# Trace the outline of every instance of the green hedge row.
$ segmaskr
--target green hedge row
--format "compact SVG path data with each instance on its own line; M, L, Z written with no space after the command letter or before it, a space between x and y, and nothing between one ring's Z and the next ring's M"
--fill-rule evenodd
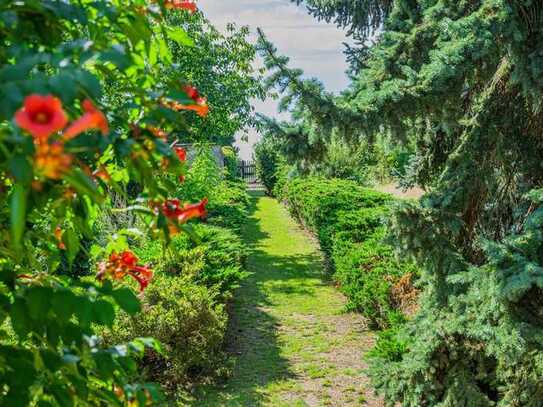
M247 215L249 200L244 184L234 181L223 180L219 188L221 193L210 198L209 215L205 223L194 223L193 228L199 242L183 233L175 236L170 247L165 252L159 242L144 238L135 252L142 262L152 266L156 275L142 297L143 311L134 317L124 314L117 320L113 329L103 334L108 342L119 343L137 337L155 337L163 344L163 353L148 352L142 362L142 370L147 379L160 383L170 395L181 394L189 387L211 377L222 376L228 371L227 358L223 351L228 315L225 308L227 302L233 295L235 289L246 275L245 268L246 250L239 233L243 222Z
M404 312L409 312L412 307L414 287L412 283L417 274L417 268L411 263L398 260L389 245L383 242L386 232L385 222L389 206L395 199L389 195L359 186L356 182L345 180L314 178L293 178L283 189L283 198L291 212L304 226L315 234L341 288L349 300L348 307L365 315L373 326L381 328L389 328L404 320Z

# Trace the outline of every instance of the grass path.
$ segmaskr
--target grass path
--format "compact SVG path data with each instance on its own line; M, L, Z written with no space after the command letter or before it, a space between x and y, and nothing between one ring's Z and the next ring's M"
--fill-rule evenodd
M233 376L222 386L200 388L193 406L360 406L382 406L381 402L375 399L363 371L365 365L361 356L372 345L372 335L366 331L363 319L357 315L343 313L344 298L338 291L323 280L323 268L316 243L290 218L286 210L276 200L254 194L252 214L244 231L244 239L250 247L248 266L251 276L237 293L232 310L232 321L229 330L229 350L234 356Z

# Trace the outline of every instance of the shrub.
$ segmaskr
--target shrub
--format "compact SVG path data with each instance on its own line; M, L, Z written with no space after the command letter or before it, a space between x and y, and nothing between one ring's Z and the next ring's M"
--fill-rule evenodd
M321 238L323 228L329 228L331 224L336 224L346 213L360 209L381 207L392 200L389 195L361 187L355 182L344 180L316 178L298 179L288 182L285 188L285 197L291 211L304 225ZM326 242L333 236L325 236Z
M176 235L172 240L171 246L163 256L160 242L152 241L146 241L136 252L142 261L153 264L154 269L163 274L176 275L182 276L196 284L204 285L221 298L228 298L246 275L243 267L246 257L246 249L240 238L233 232L226 229L202 224L194 225L194 232L198 238L198 242L185 234Z
M247 218L247 210L249 206L249 196L246 190L246 184L242 181L223 181L219 186L211 201L208 206L209 218L209 223L215 225L227 228L240 234L241 228Z
M227 146L222 147L222 151L224 158L224 174L226 179L231 180L235 180L239 179L239 172L238 165L239 167L239 162L236 150L233 147Z
M278 180L278 172L281 166L284 165L284 160L278 153L277 148L273 143L263 138L260 142L255 145L254 150L254 157L258 179L260 180L266 189L267 193L271 195Z
M353 181L316 178L297 179L287 182L284 189L287 203L292 213L310 230L318 237L321 247L338 283L348 298L348 309L358 311L367 317L371 324L380 328L387 328L394 324L401 324L405 319L405 314L411 314L417 294L412 282L418 275L418 270L412 263L399 261L394 254L392 247L383 241L386 234L385 219L389 211L387 205L394 201L391 196L361 187Z
M334 247L333 262L336 271L335 276L349 300L348 308L362 313L374 327L387 328L394 321L399 322L404 319L400 305L403 304L393 297L393 289L400 281L402 277L409 274L417 275L416 267L410 263L398 261L394 255L392 247L382 242L382 233L376 233L362 243L357 243L346 246L344 241Z
M143 312L132 316L124 314L117 320L113 328L105 336L109 342L116 343L139 337L152 336L160 341L163 347L163 354L153 351L147 352L143 360L144 372L149 378L160 383L171 391L196 380L201 377L214 374L219 366L224 363L224 355L222 351L227 318L223 305L217 302L209 289L182 276L158 273L151 286L146 290L142 302Z
M281 200L285 199L286 190L285 189L287 184L289 180L293 175L294 169L290 166L285 163L281 163L278 167L276 173L276 182L271 192L271 195Z

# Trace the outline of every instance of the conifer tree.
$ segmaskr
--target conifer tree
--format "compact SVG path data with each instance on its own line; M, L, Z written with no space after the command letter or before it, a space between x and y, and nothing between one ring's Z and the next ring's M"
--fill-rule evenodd
M373 381L391 406L398 401L404 406L541 406L543 398L543 97L543 0L305 0L310 12L318 18L333 21L365 40L379 28L377 40L368 49L351 86L340 97L330 97L321 91L323 111L319 113L318 95L304 96L307 83L295 77L289 86L308 113L298 134L318 133L323 137L336 131L345 136L345 142L354 143L362 137L368 140L386 128L400 144L410 135L418 149L412 164L411 180L429 191L418 205L407 203L397 210L391 224L392 239L404 256L411 255L424 268L419 312L400 332L397 339L408 346L405 353L382 354L372 362ZM274 66L287 79L284 60Z

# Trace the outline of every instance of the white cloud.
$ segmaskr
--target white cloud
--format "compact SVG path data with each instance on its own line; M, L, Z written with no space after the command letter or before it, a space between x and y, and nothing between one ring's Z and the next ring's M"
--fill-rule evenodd
M345 72L347 66L342 52L343 48L342 43L347 41L344 31L337 29L334 25L316 21L313 17L309 16L304 8L296 5L287 0L199 0L198 5L214 25L223 31L227 23L233 22L241 26L246 25L250 27L255 40L255 32L257 27L262 28L281 54L288 56L291 60L291 66L303 69L306 76L319 78L324 84L328 90L337 92L345 88L348 82ZM251 131L249 137L249 143L238 143L242 157L249 160L252 153L252 146L259 137L255 132ZM255 102L256 111L269 115L277 115L276 101L270 100L263 102Z

